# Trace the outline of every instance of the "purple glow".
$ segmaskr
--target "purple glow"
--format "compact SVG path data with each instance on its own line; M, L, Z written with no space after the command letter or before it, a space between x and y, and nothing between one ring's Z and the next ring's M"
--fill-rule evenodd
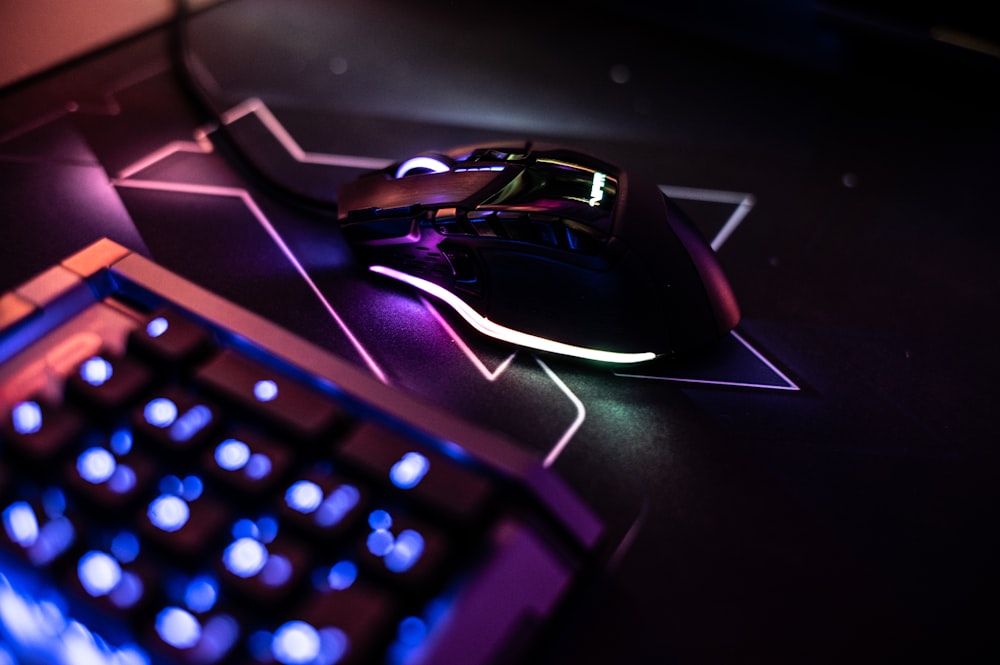
M368 268L375 272L410 285L446 303L470 325L481 333L505 342L528 348L602 362L621 364L628 364L648 361L656 357L656 353L650 352L627 353L606 351L575 346L529 334L499 325L482 316L460 298L446 289L430 281L385 266L373 265Z
M442 173L449 170L449 166L441 160L430 156L417 156L404 161L397 169L395 177L400 178L407 176L413 170L430 171L433 173Z

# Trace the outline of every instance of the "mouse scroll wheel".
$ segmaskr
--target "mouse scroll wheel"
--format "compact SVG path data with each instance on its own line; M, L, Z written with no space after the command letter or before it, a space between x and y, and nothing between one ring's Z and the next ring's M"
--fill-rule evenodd
M451 170L451 164L449 159L443 156L435 155L419 155L404 161L398 166L395 174L395 178L403 178L408 176L435 173L442 173Z

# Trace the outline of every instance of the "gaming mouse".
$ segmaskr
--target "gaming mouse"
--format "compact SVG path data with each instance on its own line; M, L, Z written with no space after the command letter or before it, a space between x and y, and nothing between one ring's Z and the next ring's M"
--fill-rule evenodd
M369 270L417 288L449 306L479 332L524 347L611 363L632 363L688 353L713 343L737 324L740 314L734 294L712 249L672 200L651 181L588 154L557 146L527 143L466 146L439 153L420 154L343 184L338 193L338 223L346 239Z

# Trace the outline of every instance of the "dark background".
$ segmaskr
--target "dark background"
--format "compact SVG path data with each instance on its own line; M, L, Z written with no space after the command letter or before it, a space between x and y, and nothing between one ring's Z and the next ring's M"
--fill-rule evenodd
M448 3L231 0L194 16L185 29L192 73L205 98L195 98L178 70L172 30L164 26L7 87L0 92L0 286L4 290L105 234L362 365L365 361L274 241L277 234L392 383L514 436L543 455L570 436L555 466L607 521L618 550L602 586L571 604L543 659L546 663L897 662L906 658L960 662L996 662L998 496L994 381L1000 370L996 349L1000 119L994 93L998 79L997 26L976 3L677 2ZM652 174L663 185L752 194L753 209L718 252L744 310L738 333L799 389L795 391L731 339L716 354L678 367L659 363L639 378L586 364L516 352L483 340L451 323L473 355L464 353L422 300L361 276L331 222L337 186L359 169L296 161L253 114L214 130L212 113L230 109L258 97L305 152L396 159L429 148L514 136L560 141ZM678 200L709 238L734 211L732 203ZM215 148L204 153L194 139L207 128Z

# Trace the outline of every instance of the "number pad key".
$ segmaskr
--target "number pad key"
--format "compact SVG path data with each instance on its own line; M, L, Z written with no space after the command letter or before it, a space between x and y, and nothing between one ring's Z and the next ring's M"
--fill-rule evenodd
M368 490L365 486L332 473L321 467L316 467L296 477L288 486L281 500L280 513L282 518L314 538L318 537L328 540L343 534L362 519L369 500Z
M238 521L231 531L231 537L225 547L219 560L218 570L221 581L229 588L242 597L269 604L277 603L283 600L307 574L310 563L306 548L282 533L278 534L278 523L269 517L255 521L246 519Z
M64 474L67 486L78 495L104 508L115 510L131 505L146 493L156 476L156 468L154 459L133 448L133 436L127 429L114 431L106 440L83 449L76 456L67 461Z
M194 560L206 552L220 536L220 532L229 520L229 513L225 505L204 493L201 481L193 475L183 479L173 476L165 476L158 485L159 492L141 510L138 520L143 534L173 554Z
M272 489L285 477L294 458L288 446L249 428L240 428L214 440L215 444L206 449L202 457L202 466L209 475L246 496L259 496Z
M438 513L462 525L473 524L487 508L492 492L492 484L484 477L462 466L457 462L434 451L415 447L414 442L374 423L369 422L361 425L354 430L339 449L339 454L400 495L411 497Z
M218 408L211 403L176 386L170 386L141 403L133 412L132 417L133 428L136 435L165 451L175 453L196 449L208 441L218 426L220 418Z
M357 548L359 562L380 578L391 583L397 583L412 590L427 586L433 582L449 554L449 545L445 537L434 527L393 510L376 509L369 513L367 527Z

